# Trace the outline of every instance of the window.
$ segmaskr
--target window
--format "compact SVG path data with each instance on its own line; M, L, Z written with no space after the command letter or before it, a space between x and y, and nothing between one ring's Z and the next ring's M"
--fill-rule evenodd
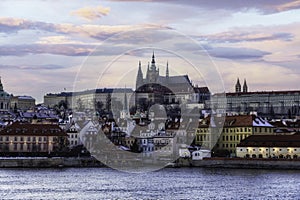
M2 141L2 135L0 138L0 141Z
M44 137L44 141L47 141L47 137Z
M29 137L27 137L27 141L30 142L31 140L31 138Z
M240 151L243 151L243 149L240 149Z
M76 133L75 138L77 138L77 134Z
M17 137L14 137L14 141L17 141Z
M35 142L36 141L36 137L33 137L33 141Z
M43 140L42 139L40 136L38 139L39 142Z

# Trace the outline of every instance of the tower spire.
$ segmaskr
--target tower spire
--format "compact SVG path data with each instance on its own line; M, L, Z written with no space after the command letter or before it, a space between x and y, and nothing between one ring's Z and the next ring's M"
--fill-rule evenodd
M244 79L243 88L243 93L247 93L248 91L248 87L246 81L246 79Z
M153 50L152 61L152 62L150 63L155 64L155 57L154 52Z
M143 75L141 67L141 61L139 61L139 65L136 81L136 89L137 89L141 86L143 85Z
M1 79L1 75L0 77L0 91L4 91L3 86Z
M235 86L235 92L237 93L241 92L241 85L239 79L240 78L237 78L237 82Z
M169 71L168 62L167 60L166 73L166 78L169 78Z

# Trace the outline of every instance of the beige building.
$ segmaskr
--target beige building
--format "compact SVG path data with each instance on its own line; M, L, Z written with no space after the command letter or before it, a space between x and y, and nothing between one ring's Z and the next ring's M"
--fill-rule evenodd
M131 95L134 91L132 89L124 88L101 88L103 89L89 90L77 92L71 93L73 92L64 92L56 94L49 93L44 96L44 105L49 107L53 107L60 104L60 102L64 102L71 108L79 110L88 109L94 109L97 102L101 102L104 108L110 105L112 108L117 107L122 109L124 100L124 93L126 93L129 100L132 98Z
M10 108L10 104L11 96L13 95L10 95L6 92L4 90L3 85L1 81L1 76L0 79L0 111L8 111Z
M300 158L300 135L252 135L244 140L236 147L237 157L246 158L282 158L293 159Z
M274 135L273 131L274 127L265 120L261 118L254 115L237 115L235 116L226 116L224 120L224 125L220 132L212 125L218 122L223 120L221 119L208 117L199 122L199 126L196 130L195 144L201 146L205 148L211 149L215 152L222 152L228 154L235 155L237 146L240 142L242 140L252 135ZM214 121L210 127L210 124L213 119Z
M11 99L10 104L10 108L12 109L27 110L35 107L35 99L33 97L29 96L13 96Z
M28 152L37 152L42 153L40 152L49 153L55 151L59 151L68 145L67 140L68 136L58 125L52 124L33 124L27 123L15 122L0 131L0 153L13 152L21 153Z

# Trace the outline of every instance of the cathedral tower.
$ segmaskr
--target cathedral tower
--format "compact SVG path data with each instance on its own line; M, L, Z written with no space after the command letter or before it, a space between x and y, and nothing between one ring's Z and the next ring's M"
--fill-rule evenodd
M248 91L248 87L246 81L246 79L244 79L243 89L243 93L247 93Z
M139 87L143 85L143 75L141 67L141 61L139 61L139 65L138 72L136 80L136 89L140 88Z
M237 93L241 92L241 85L238 77L237 82L235 86L235 92Z

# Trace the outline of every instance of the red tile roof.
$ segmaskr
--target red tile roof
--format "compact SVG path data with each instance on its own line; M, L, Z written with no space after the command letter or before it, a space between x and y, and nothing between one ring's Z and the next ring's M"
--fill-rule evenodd
M18 122L14 122L14 123L8 126L2 130L0 131L0 135L4 136L9 135L13 136L17 135L20 136L24 135L29 136L68 136L58 125L54 124L34 124Z

